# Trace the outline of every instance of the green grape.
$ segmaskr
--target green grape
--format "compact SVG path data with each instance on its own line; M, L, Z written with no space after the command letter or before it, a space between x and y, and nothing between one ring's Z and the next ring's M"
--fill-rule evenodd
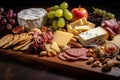
M65 25L65 19L61 17L58 19L58 27L63 28Z
M55 11L51 11L47 14L48 18L53 19L55 16Z
M112 13L110 17L111 19L116 17L115 16L114 14L113 14Z
M56 30L59 28L58 25L58 21L57 20L53 20L52 27L55 31Z
M99 9L98 8L94 8L93 6L94 11L92 12L95 14L99 14Z
M66 20L71 20L73 17L72 13L69 11L64 11L64 16Z
M63 10L61 9L59 9L55 11L55 15L56 17L60 17L63 16Z
M106 10L102 10L102 16L105 17L107 13Z
M107 17L111 19L116 17L115 16L115 15L111 13L108 12L107 15Z
M50 8L51 11L55 9L54 8L53 6L51 7Z
M99 8L98 12L101 17L102 15L102 10L100 9Z
M59 6L57 5L55 5L51 7L51 10L55 10L59 9Z
M65 12L70 12L68 9L64 9L66 10L62 10Z
M63 9L63 10L68 8L68 3L67 2L63 2L60 4L60 8Z
M54 5L54 9L56 10L60 8L59 7L58 5Z

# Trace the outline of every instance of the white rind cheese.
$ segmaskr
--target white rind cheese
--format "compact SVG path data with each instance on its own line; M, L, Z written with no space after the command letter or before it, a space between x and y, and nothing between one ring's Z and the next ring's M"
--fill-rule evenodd
M79 35L79 41L84 45L94 44L98 44L102 43L106 41L108 37L108 33L101 27L98 27L87 31L80 34Z
M36 28L40 28L44 25L46 24L47 20L47 11L45 9L41 8L28 8L30 9L25 9L20 11L19 13L18 11L18 21L19 25L26 27L24 28L28 30L31 29Z

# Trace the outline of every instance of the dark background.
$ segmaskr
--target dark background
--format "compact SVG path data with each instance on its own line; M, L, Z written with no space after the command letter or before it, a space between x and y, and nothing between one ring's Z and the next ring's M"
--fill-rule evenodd
M115 0L0 0L0 6L9 7L21 7L26 6L30 7L30 6L34 7L47 6L51 6L56 4L60 4L61 2L66 1L68 2L70 6L80 6L78 5L87 6L92 6L99 7L97 6L105 8L110 8L119 9L120 5L119 4L120 2L116 2L119 0L113 1Z
M119 15L120 13L120 8L119 10L120 4L119 6L120 2L118 2L118 0L113 1L115 0L0 0L0 6L2 6L6 8L12 8L16 11L18 11L24 8L35 7L42 7L44 8L52 6L56 4L58 5L64 1L68 2L69 6L69 8L76 7L78 7L80 5L86 8L87 8L90 12L93 6L99 8L104 9L108 11L112 12L117 15Z
M117 2L118 0L113 1L115 0L0 0L0 5L9 6L31 6L29 5L34 6L41 6L46 5L50 6L54 4L59 4L64 1L66 1L71 5L76 5L83 4L81 5L85 4L83 5L89 5L93 6L94 5L99 6L97 5L104 6L115 6L113 7L117 6L115 7L119 6L119 4L120 2Z

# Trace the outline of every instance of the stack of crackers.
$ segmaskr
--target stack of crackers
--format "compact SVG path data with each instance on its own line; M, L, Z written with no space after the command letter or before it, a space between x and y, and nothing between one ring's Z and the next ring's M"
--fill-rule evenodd
M23 33L19 34L8 34L1 38L0 41L0 48L7 48L12 46L13 48L13 50L23 50L21 51L27 50L29 46L32 42L32 35L28 33Z

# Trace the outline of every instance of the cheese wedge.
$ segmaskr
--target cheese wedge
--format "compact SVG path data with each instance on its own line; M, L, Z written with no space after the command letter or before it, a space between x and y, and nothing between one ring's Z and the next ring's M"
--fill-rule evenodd
M74 35L72 33L60 31L55 31L54 36L52 37L54 37L53 41L55 41L59 47L63 47L68 44L68 43L72 38Z
M59 47L55 41L53 41L51 45L51 48L55 50L55 51L59 53L60 52L60 48Z
M105 31L102 27L98 27L87 31L80 34L79 35L79 41L84 45L95 44L99 44L104 42L108 39L108 35L107 31Z
M82 25L84 26L75 26L75 29L78 30L86 31L90 29L90 27L86 25Z
M95 27L95 24L91 22L87 21L87 19L86 18L82 18L82 19L77 20L68 24L67 25L67 32L69 32L77 36L82 32L92 29ZM73 29L74 29L74 30L73 31Z
M44 45L46 46L45 47L48 52L51 52L55 50L51 49L51 44L49 43Z
M72 22L68 24L74 28L76 26L81 26L85 24L87 24L87 22L88 22L86 18L82 18L82 19L77 20L73 22Z

